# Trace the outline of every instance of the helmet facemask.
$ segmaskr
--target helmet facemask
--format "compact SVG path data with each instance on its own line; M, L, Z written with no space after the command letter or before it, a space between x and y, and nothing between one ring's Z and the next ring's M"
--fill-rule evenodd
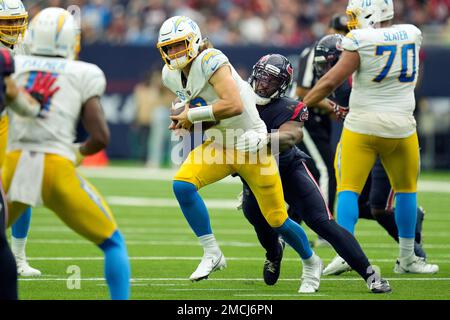
M28 13L25 12L24 14L13 16L0 16L0 41L4 43L5 45L9 46L13 46L18 43L19 39L23 39L28 25Z
M157 46L164 61L168 67L172 70L180 70L187 66L197 55L198 53L194 48L195 34L191 33L185 36L158 44ZM183 45L184 49L171 54L169 54L170 47L179 46ZM195 39L199 42L200 42L200 39Z
M260 67L256 67L254 73L252 83L253 88L255 93L259 96L263 98L268 98L270 99L275 97L279 94L280 88L285 80L266 70Z

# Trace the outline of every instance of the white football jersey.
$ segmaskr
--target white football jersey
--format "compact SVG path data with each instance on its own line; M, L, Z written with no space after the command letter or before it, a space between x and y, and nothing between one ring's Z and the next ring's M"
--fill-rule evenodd
M360 58L360 65L358 69L353 75L353 86L350 98L350 111L345 120L344 126L350 130L356 132L390 138L401 138L408 137L416 131L416 124L413 114L415 103L414 90L417 80L419 69L419 52L422 41L421 31L413 25L404 24L383 28L369 28L353 30L347 34L342 43L344 49L350 51L358 51Z
M52 87L60 87L59 91L54 94L45 107L48 111L47 118L30 118L22 117L13 112L8 112L9 118L8 151L21 150L26 150L60 155L74 162L76 157L72 147L76 137L76 130L83 104L93 97L103 95L106 85L106 79L101 69L95 65L89 63L53 57L31 56L17 55L15 59L15 72L13 76L18 85L29 89L38 73L50 73L57 79Z
M231 132L226 133L226 129L233 129L254 130L261 133L267 133L266 124L262 121L256 108L255 95L253 90L249 84L242 79L230 63L228 59L220 50L214 49L207 49L202 52L193 60L186 84L186 88L182 86L181 70L171 70L165 65L162 72L162 78L164 85L179 97L183 101L189 102L194 105L204 106L213 104L219 99L213 87L209 82L211 77L217 69L224 65L230 66L233 78L237 84L244 107L243 113L237 116L221 120L214 128L220 130L224 137L230 137ZM213 134L211 129L205 131L206 137L211 137Z

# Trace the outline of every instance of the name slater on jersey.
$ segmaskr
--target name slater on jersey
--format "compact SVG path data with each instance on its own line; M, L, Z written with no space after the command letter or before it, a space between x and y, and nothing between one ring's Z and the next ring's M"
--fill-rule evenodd
M393 41L406 40L408 39L408 35L406 31L400 31L396 32L392 32L394 33L388 32L384 32L384 41L391 42Z

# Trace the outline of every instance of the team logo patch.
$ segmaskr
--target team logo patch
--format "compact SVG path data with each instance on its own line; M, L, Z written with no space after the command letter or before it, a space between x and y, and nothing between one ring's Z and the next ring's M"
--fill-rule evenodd
M309 116L309 112L307 107L305 105L300 112L299 115L299 117L300 121L304 122L308 120Z

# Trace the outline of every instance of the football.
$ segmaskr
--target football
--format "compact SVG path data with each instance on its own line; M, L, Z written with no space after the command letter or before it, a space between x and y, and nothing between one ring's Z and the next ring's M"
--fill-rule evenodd
M182 102L178 97L172 102L171 115L171 116L178 115L182 113L184 111L185 107L185 102ZM216 125L220 122L220 120L218 121L205 121L201 123L202 125L202 129L203 131L208 129ZM189 108L194 108L199 106L197 105L190 104ZM194 128L194 126L191 126L191 132ZM176 121L172 120L173 123L176 124Z

